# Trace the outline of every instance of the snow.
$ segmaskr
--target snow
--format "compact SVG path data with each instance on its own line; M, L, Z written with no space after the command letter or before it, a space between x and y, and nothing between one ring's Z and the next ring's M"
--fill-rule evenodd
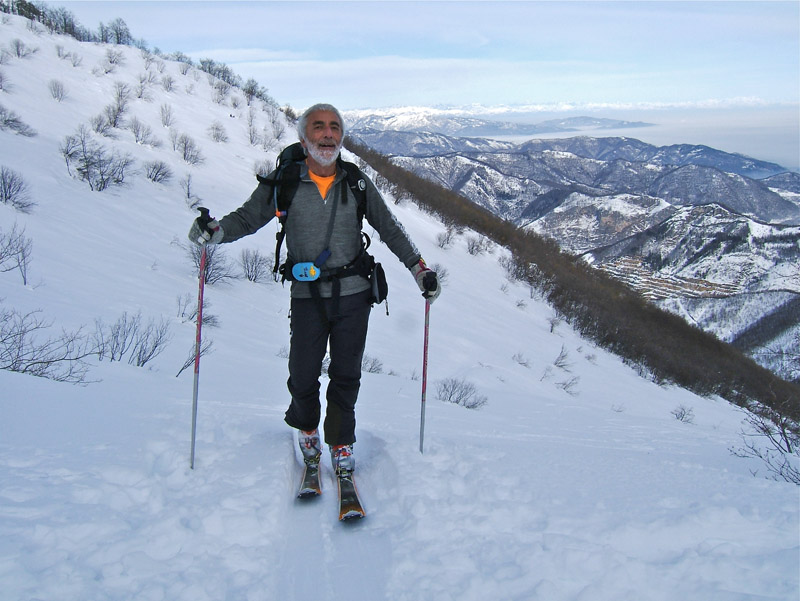
M366 353L384 363L383 373L364 373L358 410L357 479L369 517L356 524L338 524L329 458L323 458L323 498L309 503L292 499L301 469L291 430L284 425L288 289L240 280L206 287L207 309L221 324L202 332L215 348L201 359L196 467L189 470L192 377L188 370L174 377L194 343L195 325L178 315L176 298L196 294L197 279L182 247L195 212L186 205L178 180L191 173L195 192L217 217L238 206L255 186L251 168L265 153L247 142L246 107L215 104L206 75L180 74L175 62L163 63L178 85L172 93L154 85L149 100L131 100L128 114L148 123L164 143L160 148L138 146L128 130L102 143L138 160L165 160L176 174L168 184L155 184L132 171L123 186L96 193L69 176L58 146L110 102L115 81L133 84L145 69L140 51L121 47L126 62L111 75L94 74L108 48L30 31L22 18L9 17L0 24L0 47L18 38L39 52L0 64L7 85L0 94L0 104L39 132L33 139L0 130L0 164L22 174L37 205L27 215L0 204L0 233L22 226L34 245L27 286L16 271L0 273L0 310L36 311L53 324L50 335L115 321L124 312L170 323L172 338L165 352L144 367L92 359L87 385L72 385L0 370L0 579L3 599L116 600L452 600L632 601L690 599L713 601L795 600L799 599L798 487L765 478L763 467L729 453L740 443L743 414L724 401L656 385L578 336L526 287L507 280L498 262L502 249L472 257L463 235L446 251L435 244L442 226L408 203L392 207L429 263L448 269L443 295L431 308L429 378L424 455L418 451L424 306L408 272L377 240L371 247L388 272L390 316L375 308ZM158 115L163 103L173 105L177 129L196 139L207 161L191 168L173 152ZM489 403L472 411L436 399L436 382L451 377L472 382ZM232 263L244 247L272 256L274 225L227 248ZM223 123L231 141L212 143L206 130L215 119ZM58 104L46 88L50 79L63 81L69 96ZM56 44L84 58L78 67L57 57ZM678 421L671 413L678 407L691 408L691 423Z

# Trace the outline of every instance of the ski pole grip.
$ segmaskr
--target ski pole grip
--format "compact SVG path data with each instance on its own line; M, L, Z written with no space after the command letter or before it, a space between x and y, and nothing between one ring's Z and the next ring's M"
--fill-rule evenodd
M423 279L423 286L425 291L432 292L436 290L437 286L437 277L434 272L426 273Z
M210 215L210 210L205 207L198 207L198 211L202 214L199 219L204 225L213 220Z

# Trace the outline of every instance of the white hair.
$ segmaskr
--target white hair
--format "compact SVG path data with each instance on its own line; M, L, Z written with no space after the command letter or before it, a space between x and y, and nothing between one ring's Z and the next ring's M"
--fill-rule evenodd
M335 113L339 121L343 138L345 134L345 126L344 121L340 112L337 108L330 104L323 103L319 103L310 107L302 114L297 123L297 132L300 140L305 141L306 139L306 129L309 117L313 112L320 111L327 111Z

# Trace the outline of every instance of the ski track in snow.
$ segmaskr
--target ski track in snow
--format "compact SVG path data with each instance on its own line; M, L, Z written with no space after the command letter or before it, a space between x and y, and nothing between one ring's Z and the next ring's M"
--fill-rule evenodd
M186 426L190 405L184 400L145 404L128 413L152 412L149 422L122 443L105 441L102 431L74 442L63 453L43 440L40 450L0 447L4 484L0 499L0 575L10 599L300 599L309 598L369 600L590 599L793 599L797 582L789 570L797 559L795 506L774 507L755 498L736 502L736 486L716 490L718 477L705 484L704 466L680 460L686 450L652 439L653 431L630 429L615 414L588 439L540 436L526 426L498 434L502 420L449 406L428 406L431 433L422 456L414 448L410 399L378 405L373 399L382 382L369 382L357 446L357 475L368 516L359 523L337 522L335 486L328 456L323 456L323 497L309 501L294 500L301 464L294 437L281 424L283 406L207 399L201 406L196 469L189 471ZM671 483L682 480L707 494L706 502L688 501L681 489L670 495ZM97 407L108 422L117 409ZM639 460L641 454L652 456L652 466ZM392 413L404 427L393 427Z

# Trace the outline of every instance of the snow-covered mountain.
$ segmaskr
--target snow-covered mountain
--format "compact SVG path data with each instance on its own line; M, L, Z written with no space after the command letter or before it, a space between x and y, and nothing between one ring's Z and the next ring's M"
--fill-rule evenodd
M192 376L181 369L195 342L192 312L198 283L185 238L199 202L219 217L241 204L255 187L254 172L274 162L278 148L293 141L292 125L258 100L248 107L243 94L191 66L130 47L80 43L16 16L0 14L0 166L26 185L0 205L0 236L30 241L26 261L0 273L0 332L28 330L20 346L0 335L0 579L3 599L217 601L221 599L265 601L317 598L356 601L553 601L796 600L799 588L798 487L768 477L765 463L732 455L750 431L742 411L717 398L705 398L643 378L616 357L582 340L528 287L507 279L496 247L471 255L466 231L446 250L436 243L445 227L408 202L391 207L444 282L444 293L431 309L425 454L418 449L424 304L407 270L376 240L371 248L389 275L389 317L380 306L372 314L358 413L357 476L369 517L351 527L336 523L334 487L327 457L323 458L324 494L316 503L293 500L301 463L285 423L288 291L275 283L243 280L237 260L244 249L271 258L275 227L223 248L230 277L207 288L205 339L214 345L201 359L196 469L188 469ZM4 353L11 347L74 355L85 344L122 333L126 324L137 324L134 349L53 364L53 375L82 381L81 386L20 372L26 358ZM474 410L440 400L439 385L449 380L468 384L484 406ZM77 140L119 169L106 178L90 175L72 143ZM165 334L153 358L136 354L159 332Z
M438 133L456 137L518 135L534 135L546 133L576 132L580 131L637 128L650 126L650 123L584 116L547 120L536 123L522 123L498 119L497 117L479 116L465 109L437 109L426 107L399 107L388 110L375 111L371 109L348 111L344 115L353 130L399 131L424 133Z
M597 138L581 137L553 140L532 140L519 145L477 138L455 138L439 134L358 130L350 134L381 152L391 149L394 162L463 195L504 218L558 241L562 248L619 277L655 301L727 341L736 342L741 334L757 328L770 334L742 345L758 361L790 380L800 376L790 357L799 354L800 334L795 306L800 294L800 198L796 191L800 174L785 171L781 166L703 146L681 145L656 147L631 138ZM706 317L692 318L682 299L703 298L715 309L702 312ZM747 304L749 321L742 322L743 313L726 307ZM769 328L758 327L762 319L773 323ZM766 175L766 179L753 179L753 174Z

